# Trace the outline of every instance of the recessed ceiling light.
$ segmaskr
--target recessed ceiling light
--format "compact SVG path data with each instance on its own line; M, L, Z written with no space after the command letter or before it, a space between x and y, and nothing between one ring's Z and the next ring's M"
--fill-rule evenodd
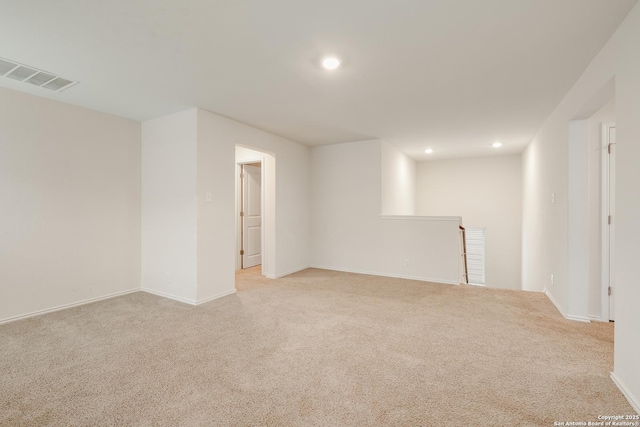
M492 145L492 147L497 148L501 147L502 145L502 143L500 142L494 142Z
M322 65L323 67L328 70L334 70L338 68L339 67L341 63L340 59L339 59L335 57L328 57L324 59L323 58Z
M434 150L430 148L428 149L427 150L426 148L425 153L430 154L432 154Z

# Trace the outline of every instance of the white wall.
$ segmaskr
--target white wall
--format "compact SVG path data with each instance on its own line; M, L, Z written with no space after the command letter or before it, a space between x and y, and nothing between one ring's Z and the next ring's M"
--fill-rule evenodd
M309 148L305 146L242 124L203 110L198 110L198 182L197 186L198 202L198 300L202 301L233 291L235 287L236 244L235 209L235 146L240 145L268 153L262 166L268 171L275 171L274 175L269 174L264 183L266 193L275 192L275 206L266 205L265 231L274 230L275 235L265 234L265 240L275 242L274 249L263 261L267 276L278 277L308 267L310 239L309 222ZM206 192L212 192L213 203L204 202Z
M265 154L265 153L260 151L241 146L235 146L235 159L236 163L253 161L257 159L261 161Z
M485 228L486 236L485 256L486 286L516 289L521 289L521 268L522 194L522 167L520 155L484 157L419 162L417 168L417 214L432 216L461 216L464 227L472 228Z
M524 242L523 265L523 283L526 289L541 290L546 286L552 294L561 308L567 309L567 222L568 158L568 124L569 120L589 118L612 98L605 98L597 105L593 102L615 77L617 156L617 235L616 245L617 261L615 267L617 276L615 302L616 306L614 378L636 406L636 410L640 410L640 365L637 360L640 353L640 311L640 288L637 284L637 265L640 258L639 233L636 219L640 217L640 169L637 165L640 153L640 57L637 52L640 35L640 6L636 5L610 40L596 57L546 122L524 153L524 193L523 236ZM556 192L556 204L550 204L550 192ZM555 285L548 284L550 273L555 273Z
M381 143L382 150L381 159L381 183L382 187L381 202L381 211L382 215L415 215L416 185L416 162L411 158L401 152L394 146L383 140Z
M563 312L566 317L576 320L588 321L589 291L589 171L589 125L588 120L573 120L568 123L568 176L567 203L567 215L569 220L567 224L567 282L564 292L564 298L567 302Z
M379 139L341 144L315 147L311 149L312 266L330 269L399 277L405 277L445 283L459 283L460 242L458 229L459 221L456 217L438 220L415 217L395 217L384 219L380 217L381 195L382 143ZM404 265L405 260L409 260L409 266Z
M144 122L142 126L142 288L147 291L190 303L195 303L197 299L196 260L196 129L197 109L192 109L187 111Z
M140 124L133 121L6 89L0 88L0 271L0 321L140 288Z

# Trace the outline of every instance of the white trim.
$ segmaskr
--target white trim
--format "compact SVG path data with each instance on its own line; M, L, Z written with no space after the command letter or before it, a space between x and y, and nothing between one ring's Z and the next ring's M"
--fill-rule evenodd
M240 176L242 172L242 165L236 161L236 174L234 178L235 184L235 218L234 218L236 233L236 248L235 255L236 265L235 270L242 270L242 256L239 254L242 246L242 222L239 217L243 201L241 200L242 190L241 192L242 182Z
M262 163L264 160L264 156L258 156L254 157L248 158L247 159L237 162L238 165L253 164L258 163ZM259 150L251 149L254 151L258 151Z
M195 306L197 303L196 301L191 299L180 297L167 293L159 291L146 288L145 288L140 289L144 292L165 298L174 300L180 302Z
M637 414L640 414L640 402L629 390L624 384L616 375L613 371L609 374L611 378L614 383L622 393L633 408Z
M0 324L6 323L41 315L66 309L74 307L88 304L124 295L141 291L140 287L128 290L114 293L99 297L93 298L88 299L77 302L54 307L52 308L37 311L22 315L12 317L0 320Z
M610 300L608 292L610 277L610 237L609 233L610 229L608 222L609 210L609 162L610 158L608 154L609 135L610 129L616 126L614 122L602 123L601 138L601 223L601 292L600 311L602 319L610 320Z
M457 216L424 216L402 215L380 215L380 219L385 220L409 220L432 221L454 221L461 224L462 218Z
M376 276L396 278L420 281L442 284L460 285L459 281L455 280L436 279L413 276L391 274L378 272L366 271L362 270L348 269L324 266L317 266L313 265L308 268L313 268L327 270L351 273Z
M590 321L601 322L608 322L608 320L604 320L601 316L591 315L588 316L588 317Z
M240 255L240 249L243 245L242 237L243 229L242 231L243 223L239 218L244 202L243 197L243 181L237 178L243 173L243 165L259 163L261 171L261 187L260 202L261 218L262 224L264 224L265 212L265 194L264 185L266 176L265 167L266 166L265 155L261 156L257 156L240 161L236 161L236 234L236 269L242 269L242 255ZM266 245L265 236L266 234L265 227L261 225L261 256L265 258L265 249ZM264 276L264 263L261 263L261 272ZM257 151L255 149L250 150Z
M590 323L590 319L585 317L571 315L567 315L554 298L552 294L550 293L548 289L544 288L544 292L552 303L553 303L556 308L565 319L575 321Z
M230 295L237 293L235 287L234 289L227 291L199 300L195 303L196 306L199 305L209 302L213 300L221 298Z
M568 315L563 316L568 320L576 321L580 322L589 323L592 321L587 317L578 316Z

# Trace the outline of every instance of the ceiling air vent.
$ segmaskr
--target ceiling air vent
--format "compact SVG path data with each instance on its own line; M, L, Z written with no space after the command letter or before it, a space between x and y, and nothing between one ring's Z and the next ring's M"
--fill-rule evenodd
M75 82L58 77L48 82L41 87L43 87L50 90L59 91L63 90L73 84Z
M56 76L54 75L43 72L39 72L34 75L33 75L27 80L24 82L34 85L38 86L42 86L55 79L56 79Z
M56 92L60 92L78 83L78 82L66 79L58 76L52 73L47 72L6 59L0 58L0 76L23 82L32 85Z
M0 60L0 75L4 75L15 68L16 68L17 64L1 59Z

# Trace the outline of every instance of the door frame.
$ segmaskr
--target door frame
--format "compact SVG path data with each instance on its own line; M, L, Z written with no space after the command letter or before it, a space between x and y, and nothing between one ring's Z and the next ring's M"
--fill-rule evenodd
M608 150L610 130L616 127L615 121L602 123L601 152L601 173L601 246L602 250L601 277L601 308L600 306L601 317L603 321L613 320L611 316L610 304L613 297L609 295L609 286L611 285L612 261L615 255L615 244L612 244L611 237L615 238L615 231L611 234L611 230L614 226L615 217L610 227L608 220L610 214L610 155Z
M242 166L248 164L260 164L261 172L260 213L261 211L261 253L263 257L265 252L265 229L264 225L265 207L264 199L265 195L264 188L265 176L264 159L260 157L246 159L240 162L236 162L236 175L237 179L236 192L237 197L236 210L237 227L236 232L236 270L243 269L243 260L240 251L243 246L243 219L239 216L244 202L243 187L243 181L241 177L242 171ZM261 271L264 275L264 258L261 266Z

